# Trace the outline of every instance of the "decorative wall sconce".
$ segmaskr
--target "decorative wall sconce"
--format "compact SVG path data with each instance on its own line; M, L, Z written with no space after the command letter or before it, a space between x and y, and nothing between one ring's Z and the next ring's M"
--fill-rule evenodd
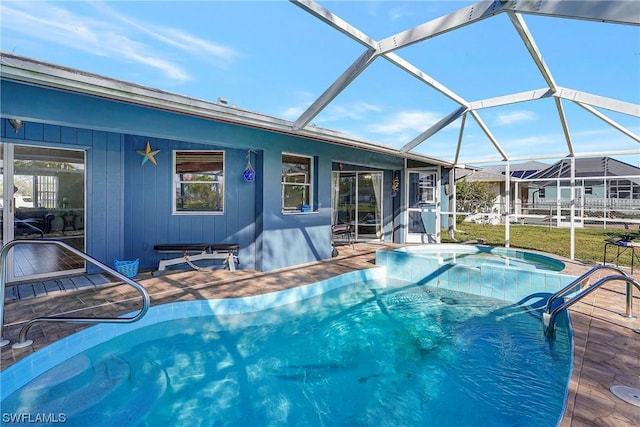
M20 132L19 131L22 127L24 123L21 119L8 119L8 121L16 133Z
M252 150L248 150L247 156L247 165L244 171L243 172L243 179L247 182L251 182L255 181L256 173L251 164L251 154Z

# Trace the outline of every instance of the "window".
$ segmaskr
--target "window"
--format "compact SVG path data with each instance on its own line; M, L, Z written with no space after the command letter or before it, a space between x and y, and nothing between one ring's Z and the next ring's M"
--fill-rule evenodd
M282 153L282 210L287 212L296 211L304 211L307 205L312 211L311 201L312 199L312 158L310 157Z
M630 199L632 196L632 182L628 180L618 179L614 179L609 182L609 197L613 198L626 199Z
M66 208L67 200L63 197L59 204L57 199L58 189L58 176L48 176L40 175L36 177L37 189L37 205L40 207L54 208L60 205L62 208Z
M411 207L418 207L425 204L435 203L436 189L436 181L437 177L435 173L417 172L412 172L410 176L410 189Z
M224 151L174 151L174 184L175 188L174 195L174 212L179 213L222 213L224 206Z
M538 193L538 197L541 198L545 198L546 193L545 188L540 188Z

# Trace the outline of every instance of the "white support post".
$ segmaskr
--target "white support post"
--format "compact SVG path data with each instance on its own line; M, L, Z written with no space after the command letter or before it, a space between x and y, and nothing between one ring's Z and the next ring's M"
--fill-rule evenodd
M561 207L561 187L560 178L557 178L556 181L556 226L558 229L561 225L562 210Z
M505 169L505 230L505 247L510 247L510 164L507 159Z
M571 184L570 193L571 200L570 203L570 259L573 260L575 259L575 157L571 155L570 162L570 186Z

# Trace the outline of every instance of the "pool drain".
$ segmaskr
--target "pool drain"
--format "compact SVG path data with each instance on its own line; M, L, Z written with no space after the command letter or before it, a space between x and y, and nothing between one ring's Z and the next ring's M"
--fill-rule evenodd
M621 385L614 385L610 387L610 391L616 396L626 402L636 406L640 406L640 389L630 387Z

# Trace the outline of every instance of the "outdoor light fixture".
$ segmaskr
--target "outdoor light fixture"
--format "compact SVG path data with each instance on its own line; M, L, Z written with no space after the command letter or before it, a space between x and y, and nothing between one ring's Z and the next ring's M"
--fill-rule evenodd
M22 127L24 123L22 120L18 119L8 119L8 121L13 128L16 134L17 134Z

